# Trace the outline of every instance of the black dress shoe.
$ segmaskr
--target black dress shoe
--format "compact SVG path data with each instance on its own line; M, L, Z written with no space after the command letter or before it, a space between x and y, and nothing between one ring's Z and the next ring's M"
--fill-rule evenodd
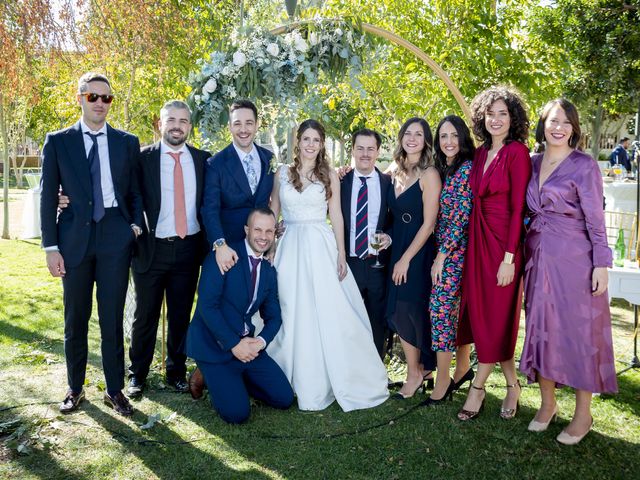
M171 378L167 377L166 382L169 386L173 387L176 391L181 393L185 393L189 392L189 385L185 378Z
M60 403L59 407L59 411L64 414L70 413L78 409L80 404L85 398L85 393L83 389L79 393L75 393L71 390L68 390L64 400Z
M133 398L137 398L141 396L144 390L145 382L138 380L138 378L132 375L129 379L127 389L127 393L129 397Z
M120 390L118 393L111 397L106 391L104 397L104 403L112 408L119 414L123 416L131 416L133 413L133 408L127 398Z

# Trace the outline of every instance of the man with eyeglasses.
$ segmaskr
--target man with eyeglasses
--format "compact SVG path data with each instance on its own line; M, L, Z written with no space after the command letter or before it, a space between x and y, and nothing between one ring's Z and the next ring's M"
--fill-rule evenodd
M64 311L64 344L67 369L68 392L59 407L62 413L69 413L77 409L85 397L84 386L88 351L88 326L92 308L93 287L95 283L101 339L102 362L106 383L104 401L118 413L128 417L134 410L122 392L124 385L123 313L128 282L128 272L134 240L141 233L142 205L134 174L140 147L137 137L109 126L105 121L113 98L109 80L101 74L88 73L79 78L77 99L82 111L81 119L71 127L47 135L42 152L42 179L41 210L42 244L46 252L47 266L52 276L62 278ZM70 198L69 205L58 214L58 197L61 190Z

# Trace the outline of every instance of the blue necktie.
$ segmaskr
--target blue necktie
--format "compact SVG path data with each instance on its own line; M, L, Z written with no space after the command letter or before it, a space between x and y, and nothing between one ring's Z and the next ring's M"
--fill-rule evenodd
M368 196L367 177L362 176L358 178L361 180L361 185L358 194L356 208L355 248L355 255L362 259L367 257L369 244L368 237Z
M93 220L97 223L105 216L104 202L101 184L100 161L97 141L97 137L104 134L101 132L94 134L85 132L91 139L93 143L88 155L92 185L93 207Z

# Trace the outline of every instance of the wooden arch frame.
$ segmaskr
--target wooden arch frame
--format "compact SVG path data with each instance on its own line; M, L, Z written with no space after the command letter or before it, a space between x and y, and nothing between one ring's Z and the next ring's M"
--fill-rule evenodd
M367 23L361 23L362 29L366 32L389 41L394 44L403 48L414 54L417 58L423 61L438 77L443 82L455 99L469 123L471 123L472 116L469 106L460 91L440 65L436 62L422 50L412 43L397 35L389 31L374 25ZM276 35L280 35L308 23L316 22L318 20L303 20L273 28L270 33ZM328 22L337 22L341 20L337 19L321 19L321 21Z

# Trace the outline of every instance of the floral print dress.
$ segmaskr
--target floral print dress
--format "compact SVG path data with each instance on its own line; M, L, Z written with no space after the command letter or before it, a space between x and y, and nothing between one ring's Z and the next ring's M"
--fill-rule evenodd
M468 242L468 226L472 205L472 194L469 182L469 178L472 162L468 160L463 162L455 173L447 177L440 196L440 207L435 232L435 237L438 251L447 254L444 261L441 281L432 287L429 306L431 322L432 351L450 352L455 350L455 345L460 303L460 290L465 253Z

